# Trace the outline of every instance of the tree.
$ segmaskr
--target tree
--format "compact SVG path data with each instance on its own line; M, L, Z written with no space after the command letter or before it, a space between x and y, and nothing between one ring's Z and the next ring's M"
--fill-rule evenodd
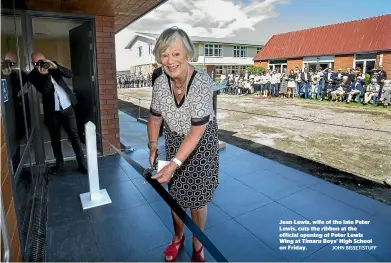
M250 73L254 73L255 75L255 73L262 74L265 70L265 68L261 67L254 66L250 66L246 68L246 71Z

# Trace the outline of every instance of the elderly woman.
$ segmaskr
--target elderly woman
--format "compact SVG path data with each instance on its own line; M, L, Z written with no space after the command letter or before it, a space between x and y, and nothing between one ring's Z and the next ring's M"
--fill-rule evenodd
M161 183L168 183L169 193L185 211L189 207L194 222L203 230L206 220L207 204L212 200L215 189L219 186L218 175L218 129L213 107L213 82L206 72L197 70L189 64L195 52L195 48L188 36L183 30L175 27L166 30L162 33L157 41L154 51L155 58L163 67L165 73L158 77L153 88L148 125L148 132L151 165L157 154L157 145L160 123L164 118L165 132L165 140L166 158L170 162L153 177ZM181 219L172 211L175 233L171 243L164 252L165 260L171 262L176 259L179 249L183 246L185 238L184 231L184 225ZM193 250L192 261L204 262L204 253L202 244L193 236Z

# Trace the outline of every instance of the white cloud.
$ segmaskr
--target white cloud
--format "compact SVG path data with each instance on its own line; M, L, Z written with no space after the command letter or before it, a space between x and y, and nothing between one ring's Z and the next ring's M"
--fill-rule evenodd
M255 26L262 21L278 16L275 10L276 4L285 3L290 0L254 0L247 4L238 1L220 0L170 0L157 8L116 35L117 70L129 69L128 51L123 49L132 37L134 32L139 32L160 33L165 29L171 26L177 26L183 29L191 36L230 37L234 37L237 32L244 30L255 31Z

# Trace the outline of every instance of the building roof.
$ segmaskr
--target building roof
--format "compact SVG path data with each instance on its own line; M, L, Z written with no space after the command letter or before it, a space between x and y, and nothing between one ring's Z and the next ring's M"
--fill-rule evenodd
M229 44L234 44L252 46L262 47L264 44L256 41L243 40L224 38L199 37L197 36L189 36L193 43L208 43ZM159 38L159 34L150 33L136 32L134 37L125 48L125 49L129 49L134 43L138 36L139 37L144 37L155 41Z
M114 31L116 33L117 33L132 23L133 23L162 4L163 4L168 0L147 0L143 1L135 0L93 0L75 1L65 0L67 1L59 0L35 0L23 1L20 0L16 1L1 1L1 7L5 8L13 9L12 2L15 2L15 9L42 11L66 13L79 14L86 14L100 16L105 16L110 17L105 20L101 17L106 23L102 24L113 23ZM102 27L102 25L98 25L97 26Z
M391 50L391 14L359 20L324 26L274 35L254 58L255 61L272 59L276 59L300 57L325 55L340 54L348 54L360 52L377 51Z

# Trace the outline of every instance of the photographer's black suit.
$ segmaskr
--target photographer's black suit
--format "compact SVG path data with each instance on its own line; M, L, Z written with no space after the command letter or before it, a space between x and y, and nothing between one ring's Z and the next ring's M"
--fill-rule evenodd
M55 157L57 161L57 164L63 162L63 156L61 146L61 126L62 124L71 141L79 166L83 165L84 159L84 155L78 132L74 108L77 103L75 96L62 77L72 78L72 72L68 69L59 65L55 62L58 68L56 69L48 69L49 73L45 75L41 74L35 67L28 75L28 79L42 95L42 100L44 112L44 121L49 130L51 138L51 143ZM66 92L71 103L71 106L65 109L61 109L60 111L55 111L55 101L54 94L55 90L52 82L51 77L55 80L60 87Z
M19 140L23 138L26 135L25 132L24 114L23 109L23 102L20 84L20 78L18 70L13 70L10 74L10 82L12 87L13 99L14 97L15 117L17 121L16 126L17 136ZM29 108L28 95L24 94L25 107L26 115L26 119L29 131L31 126L30 119L30 113ZM22 82L23 87L27 81L27 73L21 70ZM26 91L26 88L23 89Z

